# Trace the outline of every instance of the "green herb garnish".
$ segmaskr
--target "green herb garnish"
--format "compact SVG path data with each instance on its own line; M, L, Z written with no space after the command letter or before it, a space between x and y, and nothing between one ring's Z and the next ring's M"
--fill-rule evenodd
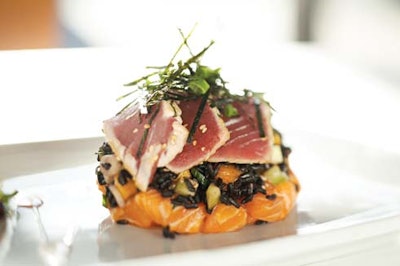
M225 104L224 111L224 115L227 117L233 117L238 115L238 110L230 103L226 105Z
M191 143L192 141L192 139L198 125L204 109L207 102L208 96L210 94L206 93L203 97L201 101L198 109L194 118L194 120L191 126L187 140L187 143Z
M211 89L215 93L221 89L227 91L225 87L225 83L219 75L219 69L214 70L206 66L200 64L200 59L204 54L214 43L213 40L197 54L193 54L187 42L193 31L193 30L185 37L182 32L180 31L183 41L172 57L169 63L165 66L153 67L148 67L157 70L149 74L142 77L124 85L126 86L136 86L133 90L118 98L120 100L135 94L135 99L127 104L121 111L133 105L138 104L138 93L144 95L143 103L145 107L149 107L163 100L181 100L194 99L200 97L206 93ZM189 49L191 56L188 60L175 62L175 59L184 46Z
M209 179L205 177L205 175L199 171L196 167L194 167L190 169L191 176L192 175L197 180L202 188L206 188L207 187L209 183Z
M233 117L238 115L238 111L231 103L235 101L247 101L250 96L261 100L268 104L260 93L254 93L246 89L242 95L231 94L220 74L220 68L213 69L200 63L202 57L214 43L213 40L199 52L195 55L188 44L188 40L192 34L194 29L186 36L179 30L183 40L167 65L147 67L155 71L142 77L124 85L128 87L134 87L134 89L118 98L118 100L124 99L134 94L134 100L128 103L119 113L131 106L138 105L142 110L146 110L150 107L164 100L182 101L202 98L206 95L207 102L213 107L217 107L221 113L228 117ZM186 61L176 60L179 54L186 46L191 56Z
M2 218L6 215L9 215L9 203L11 199L12 198L19 192L15 191L11 193L4 193L1 188L0 191L0 218Z
M8 193L4 193L0 188L0 200L3 204L8 205L11 198L15 196L17 193L17 191L15 191L11 193L7 194Z
M193 55L187 43L188 38L190 37L193 31L193 29L187 36L183 36L183 41L174 54L170 61L166 66L156 67L150 67L157 70L131 82L124 86L136 86L135 89L120 97L117 100L123 99L138 92L144 94L144 99L138 99L143 101L144 107L149 107L163 100L177 100L194 99L206 93L212 85L214 86L217 84L209 84L210 81L216 83L215 71L200 65L200 59L203 55L214 43L213 41L201 51L197 54ZM188 60L184 62L182 61L174 62L176 57L184 46L188 47L189 50L192 55ZM121 111L133 105L138 104L137 96L136 99L127 104Z

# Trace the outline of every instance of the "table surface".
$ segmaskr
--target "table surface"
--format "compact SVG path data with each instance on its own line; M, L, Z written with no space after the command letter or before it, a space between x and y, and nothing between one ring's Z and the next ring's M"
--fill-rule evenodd
M400 113L400 89L359 70L343 64L313 46L287 44L270 46L240 54L233 58L228 51L218 48L203 60L209 66L222 67L222 73L231 88L247 88L258 91L263 91L275 109L273 121L277 127L307 131L365 145L400 155L400 128L397 117ZM101 124L103 120L114 115L123 105L113 100L130 90L124 84L146 73L144 67L148 65L163 65L169 57L164 55L162 50L150 52L142 49L86 48L64 49L5 51L0 52L0 88L2 95L0 99L0 114L3 124L0 136L0 145L10 145L20 143L32 143L46 141L87 138L101 136ZM314 254L302 254L314 258L312 265L375 265L383 262L387 265L400 265L400 234L391 234L377 237L373 241L378 244L372 249L367 248L358 250L344 247L337 247L341 252L324 250ZM300 256L288 261L288 265L303 264Z

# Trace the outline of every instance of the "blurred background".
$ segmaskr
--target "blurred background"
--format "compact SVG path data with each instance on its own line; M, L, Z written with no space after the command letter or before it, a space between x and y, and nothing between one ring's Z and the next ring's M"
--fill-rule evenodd
M240 47L261 46L272 43L300 43L315 46L344 62L361 68L394 84L400 84L400 0L218 0L187 1L179 0L150 0L144 1L112 0L0 0L0 50L55 48L122 46L138 49L147 49L163 47L168 51L173 51L176 44L178 27L188 32L196 22L199 26L195 35L202 40L214 39L223 46L228 47L234 52Z
M197 24L189 43L194 52L199 51L213 39L216 43L207 53L204 62L210 66L222 67L222 74L232 90L246 88L263 92L279 113L274 120L277 125L291 127L371 145L400 153L400 127L388 118L397 117L400 113L400 0L171 0L0 0L0 51L2 56L0 88L8 91L0 105L7 114L9 108L14 108L16 100L20 106L31 106L30 96L45 95L54 101L43 100L40 110L35 106L36 116L41 117L50 108L59 110L58 116L73 124L81 121L81 127L69 127L63 126L51 128L47 135L69 138L93 132L101 121L115 110L109 101L126 92L121 84L146 73L143 66L166 64L182 40L178 28L187 33ZM16 139L15 129L10 128L2 138L19 142L35 139L32 132ZM69 99L75 103L76 114L64 113L54 100L61 98L67 106ZM94 90L101 91L96 97L97 105L103 101L106 108L87 109L87 99L91 99ZM24 112L14 112L14 118L6 117L1 120L11 124L17 116L24 120ZM66 80L65 71L73 78ZM37 136L42 136L41 130L37 130ZM19 97L21 89L25 97ZM52 90L55 83L58 90ZM22 72L25 78L19 78Z

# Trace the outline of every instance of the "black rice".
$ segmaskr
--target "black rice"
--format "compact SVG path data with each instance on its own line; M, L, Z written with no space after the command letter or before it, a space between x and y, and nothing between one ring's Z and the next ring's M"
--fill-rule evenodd
M265 170L271 167L267 164L238 164L234 165L243 173L235 181L227 184L223 182L221 178L217 176L218 170L223 163L210 163L206 162L202 164L194 167L190 171L193 179L199 183L199 186L195 187L189 177L184 179L186 186L190 192L196 193L190 196L177 195L174 191L177 175L165 168L158 168L150 186L159 191L163 197L169 197L174 206L183 206L186 208L197 208L199 203L207 203L206 194L208 186L212 183L216 185L221 191L220 200L221 203L234 206L238 208L242 205L252 200L255 194L260 193L267 195L266 190L261 175Z
M161 191L161 192L162 197L169 198L167 197L172 197L174 195L174 191L172 190L163 190L165 191Z
M258 220L253 224L258 225L269 223L266 221L260 220Z
M278 165L281 171L287 173L288 173L288 168L286 164L285 163L281 163Z
M292 151L290 147L287 147L283 145L281 145L282 153L284 158L288 158L288 157Z
M100 158L104 155L113 154L113 152L110 146L107 142L103 142L102 146L98 148L100 149L98 150L97 155L97 161L100 161Z
M130 173L124 169L122 170L121 170L119 175L118 177L118 181L121 185L125 185L128 181L130 179L132 179L132 177Z
M100 164L105 170L109 170L111 168L111 164L109 163L102 163Z
M100 170L100 166L99 165L96 169L97 180L100 185L106 185L106 182L104 176Z
M276 194L270 194L266 195L266 198L269 200L274 200L278 197L277 196Z
M171 203L175 206L183 206L187 209L193 209L198 207L198 203L195 198L196 197L190 196L185 196L179 195L171 199Z
M244 204L251 201L253 199L254 195L252 194L248 196L241 201L242 204Z
M109 207L112 208L118 207L118 204L114 196L108 187L106 187L106 197Z
M294 185L295 187L296 192L299 192L300 190L300 189L299 185L295 183Z
M196 190L192 183L189 179L185 178L184 181L184 182L186 186L190 192L195 192Z
M173 239L175 238L175 234L177 233L171 231L169 227L170 226L166 226L165 228L164 226L162 232L164 237L167 238Z

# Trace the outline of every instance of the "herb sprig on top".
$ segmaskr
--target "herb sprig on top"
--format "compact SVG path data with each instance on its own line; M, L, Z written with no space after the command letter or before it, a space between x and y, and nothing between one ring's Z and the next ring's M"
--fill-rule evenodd
M227 116L231 117L236 115L237 111L230 103L234 100L243 100L253 92L244 89L244 95L235 95L230 93L226 86L226 82L222 78L220 74L220 68L213 69L200 63L202 57L215 42L212 41L198 53L194 55L187 41L193 33L193 29L186 37L180 29L179 30L183 40L167 65L163 66L147 67L149 69L153 69L154 71L131 82L124 85L128 87L134 87L133 90L119 97L117 100L125 99L129 96L134 95L134 100L128 103L120 112L133 105L138 104L140 100L145 107L149 107L163 100L187 100L199 98L208 93L208 98L212 106L216 106ZM192 56L185 61L180 60L175 62L178 55L185 46ZM141 95L144 99L138 99L137 94Z
M243 90L243 95L232 94L225 85L227 84L220 74L220 68L213 69L207 66L203 65L200 61L202 57L210 48L215 43L212 41L199 52L194 54L189 46L188 41L194 31L194 27L186 37L179 28L179 32L183 40L166 66L146 67L154 71L131 82L124 85L128 87L134 87L134 89L118 98L119 101L133 95L133 100L128 103L118 114L122 112L126 109L134 105L138 105L141 113L143 114L147 113L148 108L164 100L182 101L202 98L202 102L199 106L204 106L207 101L213 107L217 107L222 114L227 117L234 117L238 115L238 111L231 103L235 101L246 101L251 97L255 97L257 106L261 100L269 105L269 103L265 101L262 93L254 93L249 90ZM177 62L176 58L183 48L187 48L191 56L187 61L178 60ZM196 121L200 119L203 110L199 107L191 131L195 130L196 126ZM260 132L260 136L264 137L262 126L262 120L258 121ZM190 142L194 132L189 132L188 142Z

